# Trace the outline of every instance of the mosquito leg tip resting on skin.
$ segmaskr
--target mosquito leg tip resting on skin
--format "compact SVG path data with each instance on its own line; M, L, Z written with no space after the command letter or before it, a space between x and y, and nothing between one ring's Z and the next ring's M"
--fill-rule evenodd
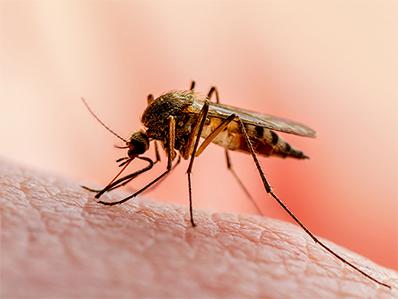
M377 283L378 284L391 289L392 287L376 279L360 269L335 252L326 245L321 241L300 221L290 210L279 198L273 191L270 185L267 180L258 160L255 153L249 137L247 134L245 127L241 119L239 118L240 127L244 135L257 169L263 182L264 187L267 193L269 193L288 214L313 240L314 242L319 244L323 248L327 251L345 264L349 266L363 275L369 279Z

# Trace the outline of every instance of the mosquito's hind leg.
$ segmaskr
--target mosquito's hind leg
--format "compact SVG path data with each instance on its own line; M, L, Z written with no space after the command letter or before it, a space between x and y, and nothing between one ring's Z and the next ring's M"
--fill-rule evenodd
M262 215L262 212L253 197L245 186L232 166L231 160L228 149L225 149L225 156L226 160L227 168L231 172L238 183L243 190L246 195L252 203L258 212L258 213ZM220 103L220 99L218 89L214 86L212 86L209 91L207 95L208 100L212 100L211 99L214 94L216 101L216 103Z
M216 103L220 103L219 94L218 89L214 86L212 86L209 91L207 95L207 97L210 101L213 94L215 94L216 102Z
M88 191L95 193L97 193L101 191L101 189L95 189L87 186L81 185L80 187Z
M102 189L95 189L85 186L81 186L82 188L91 192L93 192L97 193L95 197L98 198L103 194L106 192L108 192L121 187L125 185L138 176L143 173L150 170L157 162L157 161L153 162L150 158L144 157L140 157L140 156L136 158L149 162L147 166L133 173L127 175L121 178L115 180ZM120 166L126 165L122 163Z
M121 187L127 184L132 180L137 177L141 174L151 169L152 169L153 165L157 163L157 161L153 162L151 159L144 157L139 157L139 158L148 162L149 164L145 167L133 173L127 175L116 180L102 189L96 189L92 188L82 185L81 187L86 190L91 192L96 193L95 197L98 198L102 196L105 192L108 192Z
M253 147L243 122L238 116L238 119L242 134L243 134L248 148L254 161L255 165L263 183L266 192L272 196L283 209L307 234L312 240L332 255L342 262L363 275L364 276L380 285L384 286L391 289L391 286L384 283L371 276L362 270L334 251L315 236L290 210L279 198L273 191L263 171Z

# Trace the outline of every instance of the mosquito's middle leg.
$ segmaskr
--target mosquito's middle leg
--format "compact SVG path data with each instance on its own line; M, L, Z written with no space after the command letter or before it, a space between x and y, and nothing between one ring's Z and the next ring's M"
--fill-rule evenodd
M186 147L185 155L190 154L190 162L187 170L188 182L189 200L190 220L193 227L197 226L196 225L193 219L192 197L192 193L191 174L196 151L198 147L201 135L206 119L208 112L209 104L206 100L199 114L194 127L189 137Z
M210 101L213 94L215 94L216 102L216 103L220 103L220 99L218 89L214 86L212 86L209 91L207 95L207 97Z
M227 169L231 172L238 183L243 190L244 192L258 212L258 213L262 215L263 214L253 197L245 186L240 178L232 166L231 158L230 157L229 152L226 148L225 150L225 154ZM212 86L209 91L207 95L207 97L210 101L213 95L214 95L216 100L216 103L220 103L220 98L218 90L215 86Z

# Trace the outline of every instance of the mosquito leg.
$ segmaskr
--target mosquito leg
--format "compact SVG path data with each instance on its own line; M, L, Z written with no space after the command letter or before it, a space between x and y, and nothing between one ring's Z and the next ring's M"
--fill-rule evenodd
M197 120L188 141L187 145L187 149L191 156L189 165L187 171L188 180L189 200L190 220L193 227L197 226L196 225L193 219L192 196L191 178L191 174L196 151L198 147L201 135L206 119L208 112L209 106L209 102L206 100L200 112ZM191 150L192 144L194 144L192 151Z
M155 147L154 145L155 151L155 156L156 158L155 163L159 161L160 163L161 159L160 155L157 141L155 141Z
M220 133L227 128L228 124L232 122L235 118L236 116L235 114L231 114L230 116L222 121L205 139L195 153L196 156L199 156L204 150Z
M110 186L109 186L105 192L108 192L121 187L127 184L139 175L151 169L156 164L156 160L152 165L149 165L146 167L131 174L116 181Z
M149 183L142 188L131 195L119 201L113 202L109 202L99 201L99 203L106 205L111 205L109 206L120 204L125 202L132 198L133 198L140 194L159 181L169 173L172 169L172 164L173 158L175 154L174 144L175 138L175 119L172 115L169 118L169 125L168 148L168 159L167 168L164 172Z
M227 165L228 170L231 171L231 172L238 183L246 195L252 203L255 208L260 215L263 215L263 213L253 197L243 183L233 167L232 166L231 161L228 150L226 150L225 153Z
M111 206L124 203L125 202L135 197L146 190L154 184L165 176L167 175L170 170L168 168L166 171L162 173L162 174L145 186L131 195L119 201L114 202L110 202L98 201L98 203Z
M94 189L83 185L79 186L86 190L92 192L97 193L101 191L100 189Z
M231 172L236 180L243 190L244 192L252 203L260 215L262 215L262 213L258 205L251 194L250 194L248 190L244 185L232 166L231 160L228 149L225 149L225 154L227 167L230 172L231 170ZM215 86L212 86L207 95L207 99L211 100L212 96L215 95L216 103L220 103L220 98L218 90Z
M146 192L150 192L157 188L160 184L167 176L167 175L165 176L155 184L151 186L151 187L146 190ZM172 173L170 172L172 171L178 166L181 161L181 156L179 155L177 160L175 164L172 167L169 173L168 174Z
M99 198L106 192L122 187L141 174L149 170L154 166L155 162L153 162L150 158L144 157L138 157L136 158L149 162L148 166L128 175L118 179L114 181L110 184L97 193L95 197L98 199ZM126 163L125 162L120 165L118 166L121 166ZM132 160L128 160L127 163L128 163Z
M216 99L216 103L220 103L219 94L218 89L214 86L212 86L208 93L207 98L210 99L211 99L212 95L215 94Z
M272 190L272 189L266 178L264 173L261 167L256 154L253 148L252 144L245 128L244 124L240 118L238 117L239 122L241 130L243 134L247 145L254 161L256 167L263 183L266 192L270 194L285 211L308 235L312 238L314 242L319 244L323 248L342 262L376 283L391 289L391 286L381 282L363 271L353 264L335 252L316 237L290 210L277 196Z
M145 194L146 193L150 192L157 188L160 184L167 176L167 175L163 177L162 178L162 179L156 182L157 183L153 185L149 188L145 190ZM181 156L179 155L177 160L175 164L172 167L169 173L167 174L169 174L178 166L181 161ZM128 190L132 192L136 192L136 189L132 189L132 188ZM112 190L121 186L115 186L115 187L110 190ZM122 184L124 185L128 183L129 182L126 182ZM153 163L156 164L156 162ZM110 191L109 189L108 191Z
M147 167L125 176L112 183L112 184L103 189L94 189L84 186L80 186L84 189L93 192L97 193L96 199L97 198L98 198L104 194L106 192L108 192L121 187L127 184L139 175L151 169L153 167L151 166L147 166ZM98 197L97 196L99 194L100 194Z
M263 213L254 198L244 184L236 172L232 165L230 156L228 150L225 150L225 155L227 168L232 174L242 189L253 205L257 211L260 215L263 215Z
M98 198L104 194L105 193L125 185L138 176L143 173L149 170L153 167L156 162L153 162L150 158L144 157L137 157L137 159L140 159L145 161L149 163L148 164L147 166L135 172L118 179L114 181L101 190L98 191L95 197Z
M95 197L98 198L104 192L106 192L103 190L107 190L114 182L124 171L128 166L132 159L127 159L127 160L119 165L119 166L123 166L122 168L112 180L101 190L97 193ZM84 189L91 191L95 190L84 186L83 186ZM118 159L117 161L119 161ZM152 161L151 162L152 164Z
M102 194L123 186L139 175L151 169L156 162L154 162L150 159L146 157L138 157L136 158L144 160L148 162L147 166L133 173L127 175L123 177L116 180L102 189L95 189L85 186L80 186L84 189L93 192L97 193L96 198L99 198Z
M152 103L154 100L154 96L151 94L150 93L147 97L147 103L148 105Z

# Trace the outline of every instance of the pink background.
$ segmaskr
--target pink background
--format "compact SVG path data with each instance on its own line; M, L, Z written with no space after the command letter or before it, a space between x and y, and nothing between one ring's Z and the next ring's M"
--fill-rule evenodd
M304 122L318 131L318 139L309 139L285 135L286 139L310 156L311 160L260 159L274 189L295 213L317 234L358 252L384 265L398 269L398 194L397 190L398 176L398 92L397 88L398 66L397 1L330 1L326 4L318 1L276 1L136 1L132 2L34 1L2 1L0 5L0 44L1 80L0 155L73 178L82 183L104 185L117 171L114 160L126 153L112 147L120 142L101 127L86 111L79 99L83 95L101 118L116 131L127 138L131 132L140 128L140 116L146 105L146 97L149 92L159 95L171 89L187 89L191 79L196 79L199 91L207 92L211 85L218 85L223 102ZM195 163L193 179L195 207L219 211L254 213L254 209L226 169L223 150L212 145ZM265 195L250 156L232 154L234 164L266 215L289 220L271 198ZM157 200L187 204L186 162L157 189L146 196ZM133 189L140 187L163 169L163 165L131 184Z

